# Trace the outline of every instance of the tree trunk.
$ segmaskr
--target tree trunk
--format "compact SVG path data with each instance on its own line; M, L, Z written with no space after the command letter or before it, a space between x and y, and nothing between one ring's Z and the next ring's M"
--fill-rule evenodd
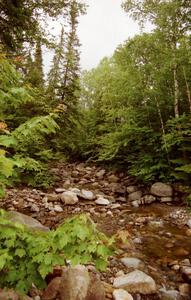
M175 118L178 118L179 116L179 88L177 76L177 65L175 64L173 69L174 79L174 108Z
M183 66L183 72L186 85L186 91L188 99L189 108L190 114L191 112L191 94L188 83L186 76L185 68Z

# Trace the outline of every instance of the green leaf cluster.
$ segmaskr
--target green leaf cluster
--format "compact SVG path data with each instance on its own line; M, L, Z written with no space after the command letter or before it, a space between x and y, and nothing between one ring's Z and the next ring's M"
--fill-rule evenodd
M44 288L46 284L45 281L46 275L53 271L54 266L59 265L64 266L67 262L73 265L80 264L94 263L99 270L104 270L107 265L107 260L114 250L114 240L106 237L103 233L99 232L91 219L86 215L79 215L67 220L55 230L46 232L32 231L20 224L14 223L8 220L6 211L0 211L0 242L1 246L0 253L0 287L12 287L25 294L31 287L33 283L39 288Z

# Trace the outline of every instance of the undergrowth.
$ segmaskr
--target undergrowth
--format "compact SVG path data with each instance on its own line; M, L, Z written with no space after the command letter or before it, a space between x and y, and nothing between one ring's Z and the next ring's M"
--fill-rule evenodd
M0 287L6 287L13 288L22 293L27 293L33 283L39 288L43 288L47 285L45 279L48 274L53 271L54 266L59 265L65 265L67 261L73 265L79 264L95 263L96 268L100 270L105 270L108 258L114 251L114 238L108 238L102 233L97 230L96 226L90 218L85 214L73 217L67 220L55 230L47 231L48 232L30 230L23 225L11 222L8 218L6 211L0 210L0 243L1 247L0 252Z

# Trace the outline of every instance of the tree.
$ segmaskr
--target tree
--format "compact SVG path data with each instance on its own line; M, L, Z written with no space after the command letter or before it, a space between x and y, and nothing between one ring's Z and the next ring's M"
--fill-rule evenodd
M171 50L171 54L168 59L171 60L172 70L173 75L174 93L174 113L175 117L180 117L180 111L179 107L180 103L180 94L178 72L179 65L178 64L178 59L177 55L180 41L189 32L190 26L189 21L189 17L187 17L187 13L191 10L191 6L189 1L179 0L159 0L161 1L155 0L128 0L123 2L123 6L126 11L137 20L138 20L142 23L147 19L155 25L155 30L160 36L162 41L166 43Z
M42 93L42 91L44 88L44 81L43 66L42 51L41 46L41 42L39 39L36 43L36 48L34 58L34 62L33 60L30 53L29 53L27 58L26 61L25 69L26 77L26 81L32 85L32 87L38 88Z

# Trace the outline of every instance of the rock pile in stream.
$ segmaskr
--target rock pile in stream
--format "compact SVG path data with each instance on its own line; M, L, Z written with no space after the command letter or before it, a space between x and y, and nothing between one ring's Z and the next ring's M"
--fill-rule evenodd
M62 269L60 275L52 280L43 294L37 291L30 294L30 299L41 300L102 300L106 299L123 300L149 300L191 299L191 217L186 208L178 206L184 199L185 195L181 188L158 182L149 187L138 185L135 179L123 173L106 172L104 169L82 164L61 164L51 170L58 178L55 187L45 192L40 190L27 188L8 190L7 197L1 202L1 206L9 211L18 211L23 214L23 222L27 222L27 214L34 218L34 226L37 226L36 219L40 222L40 227L56 228L67 217L84 212L88 213L101 230L109 236L116 234L118 238L118 252L114 257L110 257L109 265L106 271L99 274L92 265L81 268L79 272L66 269ZM75 277L74 273L82 276L79 285L72 283ZM5 291L0 291L0 299L7 299L5 294L1 295ZM71 274L66 276L72 279L68 282L64 274ZM19 296L15 296L14 300L20 300ZM82 290L79 286L84 282ZM21 222L22 215L18 214Z

